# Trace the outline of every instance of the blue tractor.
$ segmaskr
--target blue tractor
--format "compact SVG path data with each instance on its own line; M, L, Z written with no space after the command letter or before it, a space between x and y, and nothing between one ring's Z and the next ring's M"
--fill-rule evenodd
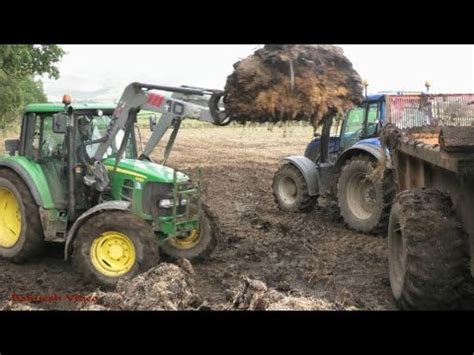
M283 159L273 181L273 191L276 203L283 211L304 212L311 210L315 205L319 196L331 196L336 198L340 213L347 226L354 230L367 233L377 233L386 229L392 202L395 196L395 183L389 160L383 152L378 136L380 128L387 122L386 115L388 97L397 95L378 94L367 96L365 102L351 110L344 116L335 116L332 120L328 120L315 133L315 137L309 144L303 156L291 156Z

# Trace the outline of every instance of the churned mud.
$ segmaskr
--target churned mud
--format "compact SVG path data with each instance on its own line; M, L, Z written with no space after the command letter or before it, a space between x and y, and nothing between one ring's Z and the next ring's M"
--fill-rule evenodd
M264 127L245 128L239 127L184 129L180 132L168 163L192 174L199 165L203 168L204 196L207 203L219 219L221 230L219 245L209 260L191 266L183 261L180 265L162 264L130 281L120 284L114 292L105 293L91 285L85 284L74 271L70 262L64 262L61 245L51 245L45 257L19 266L0 259L0 308L10 309L27 308L40 309L226 309L315 309L360 309L367 310L394 309L388 278L386 241L383 237L352 232L344 227L335 210L329 207L318 207L305 215L279 211L273 199L271 185L280 158L290 155L301 154L312 135L311 126L269 130ZM61 299L29 302L17 298L29 295L57 296ZM161 161L163 146L154 153L154 160Z

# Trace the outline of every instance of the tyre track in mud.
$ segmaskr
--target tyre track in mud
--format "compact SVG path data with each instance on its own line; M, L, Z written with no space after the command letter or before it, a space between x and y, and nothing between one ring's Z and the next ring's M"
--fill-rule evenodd
M301 155L311 137L308 127L269 130L259 127L255 128L211 129L194 136L190 129L178 140L170 163L192 171L195 164L200 163L204 169L204 188L206 201L218 216L223 233L221 242L210 260L206 263L195 265L197 289L213 303L224 302L229 289L235 286L244 275L264 281L268 286L291 295L320 298L331 303L337 302L358 309L395 309L391 294L388 275L386 239L382 236L367 235L347 230L333 208L317 206L312 212L300 214L280 211L274 202L271 187L274 174L277 170L279 159L289 155Z
M195 265L197 282L204 294L209 292L209 297L226 291L237 284L243 275L265 282L268 286L291 295L321 298L330 303L338 302L359 309L393 309L387 272L386 243L382 237L362 234L348 231L327 208L318 208L307 214L286 213L278 210L273 200L271 189L271 182L276 165L246 164L236 169L233 165L206 169L206 180L211 181L220 177L228 177L226 186L210 184L206 188L207 203L212 206L218 215L224 232L222 240L211 261L200 265ZM222 301L221 295L215 301Z

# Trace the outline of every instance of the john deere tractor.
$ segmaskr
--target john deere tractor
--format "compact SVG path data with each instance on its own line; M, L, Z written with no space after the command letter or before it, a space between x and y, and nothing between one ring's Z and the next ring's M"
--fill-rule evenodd
M0 257L16 262L23 262L40 255L48 242L64 242L64 254L66 260L71 258L76 269L88 281L113 286L119 279L131 277L159 263L160 253L170 258L186 258L192 260L201 260L210 255L216 245L217 227L208 208L202 203L200 177L194 183L184 174L164 165L169 155L183 118L190 118L221 125L228 123L225 113L219 110L218 103L223 93L219 91L186 87L170 87L133 83L126 88L117 106L73 104L67 95L62 104L35 104L27 106L22 122L20 139L6 141L8 156L0 157ZM135 128L140 110L152 111L162 115L158 120L150 117L150 127L153 132L142 154L138 157ZM163 164L154 163L149 156L169 128L173 129L166 147ZM208 107L164 96L156 90L196 96L208 97Z

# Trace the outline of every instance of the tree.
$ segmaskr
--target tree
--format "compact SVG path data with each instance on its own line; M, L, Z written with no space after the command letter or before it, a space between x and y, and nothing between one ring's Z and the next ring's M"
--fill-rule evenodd
M15 120L19 115L22 110L24 105L33 102L45 102L47 99L43 91L42 82L34 79L37 76L48 75L49 78L59 78L59 71L56 65L65 53L63 49L56 45L0 45L0 130L5 129L7 125Z
M11 123L17 117L19 109L22 105L23 100L22 94L17 81L11 78L0 72L0 130L4 130L10 122Z
M20 84L20 88L22 92L24 105L27 105L31 103L38 103L47 102L47 97L43 89L43 84L41 80L35 80L29 77L22 80Z
M18 78L22 78L26 76L44 75L47 74L51 78L59 78L59 71L56 65L65 53L63 49L56 45L0 45L0 69L9 76L14 76Z

